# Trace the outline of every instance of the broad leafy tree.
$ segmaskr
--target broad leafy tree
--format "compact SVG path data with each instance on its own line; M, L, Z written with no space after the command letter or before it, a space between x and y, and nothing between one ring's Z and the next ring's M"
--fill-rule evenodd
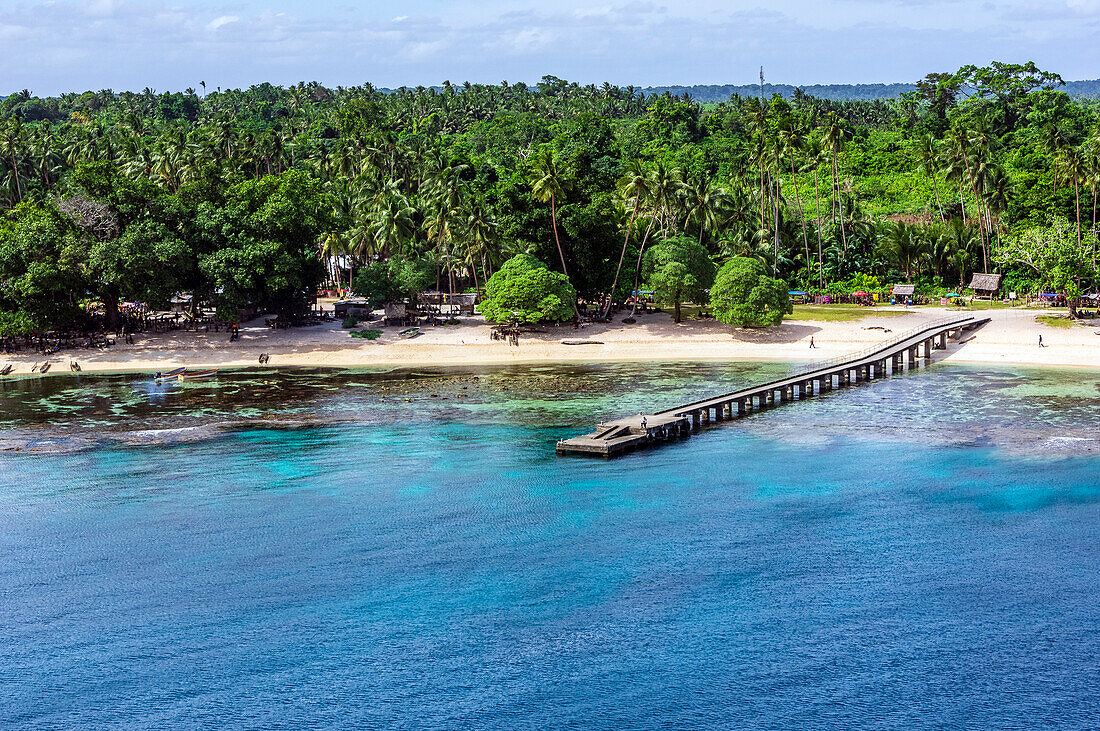
M1076 306L1087 284L1100 282L1100 250L1095 233L1091 231L1079 245L1073 228L1066 219L1053 218L1048 224L1026 227L1005 238L995 256L1003 264L1022 264L1034 272L1045 286L1058 292L1066 298L1071 318L1077 318Z
M709 290L714 281L715 269L706 249L696 241L686 237L677 237L663 240L649 249L646 255L646 285L654 294L655 300L661 307L673 307L675 323L681 322L681 304L686 301L700 303L706 303Z
M573 316L575 304L575 292L564 275L552 271L532 256L521 253L507 261L486 283L486 297L481 306L481 311L489 322L506 323L515 322L528 323L569 320Z
M86 291L87 281L85 271L86 253L70 223L51 206L37 207L29 203L20 205L5 218L0 218L0 312L5 312L6 329L21 331L73 326L79 323L82 313L80 305Z
M287 315L298 314L306 309L324 275L324 269L316 254L316 241L333 225L333 203L317 181L298 171L289 172L239 184L228 191L224 208L202 203L197 222L201 236L211 242L212 253L205 255L200 262L201 269L216 287L218 310L226 318L235 319L235 310L251 305L259 305Z
M783 317L793 313L786 282L769 276L765 266L760 261L744 257L736 257L727 262L719 271L711 291L711 304L716 320L742 327L772 326L781 324Z

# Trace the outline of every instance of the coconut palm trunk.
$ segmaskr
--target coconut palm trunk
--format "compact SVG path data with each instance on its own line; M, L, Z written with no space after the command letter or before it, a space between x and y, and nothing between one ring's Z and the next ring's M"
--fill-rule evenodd
M792 175L792 181L795 191L797 208L798 209L807 267L807 287L809 284L811 273L811 266L805 220L801 204L794 164L792 159L791 171Z
M446 228L445 219L440 223L439 242L439 246L441 247L446 265L447 278L449 291L453 293L455 290L455 281L449 249L445 235Z
M1077 176L1074 176L1074 185L1075 199L1077 234L1077 241L1079 248L1082 242L1081 215L1079 187L1079 181Z
M933 174L931 177L934 190L934 193L941 222L945 222L946 221L943 210L943 207L940 201L940 197L938 193L938 185L936 180L936 176Z
M12 173L15 183L18 202L22 202L23 198L21 187L18 163L15 154L15 147L13 146L11 150L11 157Z
M984 272L988 274L988 248L984 223L981 212L981 205L973 175L971 173L970 180L973 194L975 198L978 213L977 217L982 247ZM968 166L968 174L970 172Z
M837 199L837 206L839 210L840 218L840 226L842 237L842 244L845 257L847 256L847 245L844 218L843 203L840 186L839 179L837 159L837 155L834 149L833 156L833 172L836 189Z
M611 287L608 300L604 314L605 319L609 315L617 286L617 282L620 275L622 266L625 258L625 254L633 227L641 202L640 196L636 196L630 220L624 237L624 241L615 275Z
M1092 216L1092 227L1094 234L1096 230L1097 220L1097 203L1098 189L1094 186L1092 190L1093 195Z
M633 291L634 295L634 301L631 312L631 318L635 314L637 307L638 295L640 288L640 277L642 261L645 248L647 242L654 225L654 220L652 217L644 235L640 247L639 254L636 266L636 272Z
M556 246L558 251L562 266L563 272L568 280L569 277L563 251L561 246L556 221L556 203L555 196L551 194L550 200L552 219L552 227ZM574 313L579 321L580 315L575 299L573 305Z
M815 229L818 247L819 288L824 288L823 279L823 246L820 229L821 223L820 202L818 168L815 163L814 172L815 194L816 217L815 222Z

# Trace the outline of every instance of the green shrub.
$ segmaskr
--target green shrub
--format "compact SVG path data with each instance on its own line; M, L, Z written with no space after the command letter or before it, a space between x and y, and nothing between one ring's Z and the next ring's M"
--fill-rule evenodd
M715 318L724 323L744 327L780 325L784 316L794 313L787 293L788 289L786 282L767 275L764 265L757 260L745 257L735 257L727 262L718 273L711 291L711 303Z
M346 329L350 329L356 327L359 322L357 318L353 316L347 316L342 323L342 328Z
M573 305L576 295L567 278L562 274L553 272L531 255L519 254L508 261L491 276L485 287L487 297L480 307L487 321L499 323L517 321L530 323L546 321L561 321L570 319L573 315Z

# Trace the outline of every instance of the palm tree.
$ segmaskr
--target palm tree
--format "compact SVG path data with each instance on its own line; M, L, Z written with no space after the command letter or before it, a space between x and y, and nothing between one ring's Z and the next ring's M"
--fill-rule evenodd
M746 114L747 118L745 125L749 135L751 147L749 153L750 160L758 169L758 186L760 210L760 230L765 229L767 225L766 202L768 198L766 176L768 145L768 132L764 107L762 101L753 99L748 101Z
M713 180L705 177L701 177L697 179L686 181L683 190L683 197L685 216L688 223L694 223L698 228L698 244L702 246L705 233L717 231L719 225L719 221L725 208L726 191L713 186Z
M676 229L676 213L684 185L681 171L677 168L668 166L658 161L652 172L652 195L654 207L654 212L660 222L662 236L668 238L670 225L674 233Z
M1065 132L1057 122L1052 122L1044 127L1042 134L1043 136L1043 143L1050 155L1056 159L1064 148L1068 145ZM1054 175L1053 186L1053 196L1057 196L1058 184L1058 169L1056 164L1053 168Z
M336 287L339 289L341 285L339 259L349 251L349 244L346 232L338 231L329 231L321 240L319 244L319 254L326 263L331 262L330 272L334 275Z
M974 156L973 173L976 203L980 220L985 222L980 228L983 233L983 240L988 239L991 245L993 233L992 219L987 201L990 185L998 167L993 154L996 143L996 139L989 126L988 122L983 121L975 127L969 141L972 147ZM986 258L986 269L988 272L988 257L983 250L983 254Z
M487 282L491 273L490 268L496 264L498 252L495 245L497 238L498 224L483 200L470 198L467 203L462 230L467 242L467 251L470 258L475 260L469 265L473 268L479 259L482 267L483 282Z
M824 276L822 263L823 259L823 244L821 234L821 218L819 184L819 169L822 162L826 160L827 154L820 137L815 135L810 138L809 147L807 151L807 165L812 166L814 177L815 209L815 230L818 247L818 260L819 288L824 289Z
M461 208L465 195L465 186L462 181L462 174L467 169L467 165L445 165L430 178L427 193L427 197L431 205L432 215L429 224L429 237L437 239L437 245L441 250L447 268L449 289L452 293L456 287L447 238L451 235L451 221Z
M970 154L971 136L968 130L961 124L952 128L949 139L954 164L960 179L960 203L962 203L962 183L961 176L964 172L968 180L977 205L980 209L980 200L973 171L970 164ZM978 224L982 245L984 270L988 272L988 251L986 242L984 225L979 209L978 214ZM965 204L963 204L963 215L965 224Z
M1008 208L1014 186L1011 179L1001 166L993 166L989 169L986 181L986 200L989 219L988 228L992 234L994 232L993 215L997 215L999 224L1001 216Z
M54 185L55 175L60 176L60 158L56 151L57 141L53 134L53 129L48 122L43 122L40 127L38 135L34 138L32 149L34 163L45 189L48 190Z
M415 210L400 189L401 180L387 182L374 207L371 226L371 234L380 253L385 257L402 251L406 242L412 237L415 224Z
M564 273L568 279L568 272L558 233L556 218L556 203L564 194L564 181L559 171L553 152L549 149L544 149L534 157L529 179L533 195L540 203L550 203L553 235Z
M966 266L969 264L971 252L977 241L972 228L967 226L956 218L949 223L947 234L951 243L952 259L958 269L960 278L960 287L964 286Z
M929 134L924 134L917 141L918 168L931 180L933 186L935 198L941 222L945 221L943 210L938 191L937 178L939 167L940 153L935 139Z
M1078 246L1082 243L1080 196L1080 182L1086 177L1087 169L1085 158L1080 149L1075 147L1065 147L1059 157L1057 166L1061 171L1067 183L1072 182L1075 194L1077 239Z
M640 244L633 290L637 292L640 286L640 278L643 258L647 243L657 221L661 222L663 236L667 237L668 220L679 201L683 188L682 175L679 169L671 168L659 162L650 173L650 200L649 223ZM637 304L636 298L632 314Z
M794 189L800 224L806 262L807 282L808 287L811 268L811 264L805 218L801 202L797 174L797 159L805 144L805 136L803 130L793 124L781 130L780 134L783 145L781 152L789 161L791 174L791 183Z
M834 114L830 112L825 130L825 141L831 154L832 160L833 183L837 204L840 209L840 228L845 255L847 251L847 239L845 229L844 215L841 200L841 192L837 160L839 152L843 149L848 135L842 124Z
M914 268L919 267L920 263L926 252L921 232L916 226L912 226L899 222L890 227L885 236L879 243L879 250L894 262L903 273L907 282L911 282Z
M639 159L633 159L627 166L625 171L619 182L619 192L624 200L633 201L630 218L625 230L624 241L616 271L611 287L609 296L604 315L608 314L616 291L621 269L637 215L642 205L649 202L652 195L651 179L649 172Z
M11 176L14 181L17 203L23 200L18 157L23 154L26 140L25 131L20 118L12 116L0 131L0 154L4 155L10 162Z

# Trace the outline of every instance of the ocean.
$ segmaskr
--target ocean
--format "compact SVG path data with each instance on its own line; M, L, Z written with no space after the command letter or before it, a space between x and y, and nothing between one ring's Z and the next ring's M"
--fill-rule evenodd
M688 439L610 461L555 456L555 440L591 430L598 419L654 410L784 373L783 363L661 363L442 369L252 371L221 374L216 381L157 385L144 375L81 375L0 382L0 728L754 728L1100 728L1100 372L938 365L718 425Z

